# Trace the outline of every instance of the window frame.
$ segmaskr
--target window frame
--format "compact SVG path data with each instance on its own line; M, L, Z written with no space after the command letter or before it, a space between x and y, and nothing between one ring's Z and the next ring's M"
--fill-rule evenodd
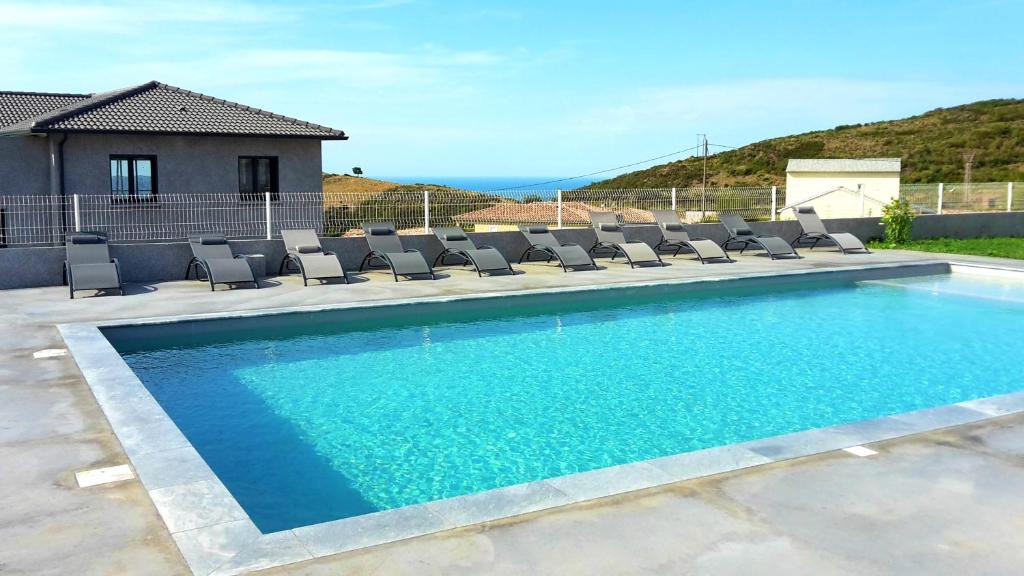
M270 160L270 193L271 201L278 201L280 193L279 184L279 157L267 155L239 155L237 159L236 172L236 178L240 170L240 165L242 160L251 160L251 172L250 174L254 187L257 181L258 165L258 160ZM250 202L265 201L265 191L243 192L241 188L242 183L240 178L238 184L238 192L240 200L244 202Z
M156 155L146 154L110 154L108 162L108 173L111 179L110 184L110 194L112 203L157 203L159 191L158 186L158 164ZM146 160L150 162L151 170L151 193L145 197L138 197L135 167L135 162L139 160ZM115 161L128 161L128 195L115 194L114 189L113 174L110 174L110 164Z

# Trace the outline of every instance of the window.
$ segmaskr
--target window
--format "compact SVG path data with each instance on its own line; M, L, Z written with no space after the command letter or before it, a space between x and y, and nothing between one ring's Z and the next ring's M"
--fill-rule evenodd
M278 159L274 157L265 157L243 156L238 158L238 169L239 191L242 200L258 201L265 199L265 193L270 192L272 199L276 200L278 196Z
M110 157L111 194L113 201L156 201L157 187L156 156L138 156L118 155Z

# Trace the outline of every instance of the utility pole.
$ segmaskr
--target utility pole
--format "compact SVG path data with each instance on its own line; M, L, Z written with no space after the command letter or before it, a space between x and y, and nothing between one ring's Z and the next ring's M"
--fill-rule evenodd
M969 202L971 200L972 176L972 170L973 162L975 157L976 151L972 150L963 151L964 169L964 174L965 202Z
M708 145L706 134L698 134L698 146L700 146L702 156L703 156L702 196L701 215L701 221L703 221L706 215L706 199L707 167Z

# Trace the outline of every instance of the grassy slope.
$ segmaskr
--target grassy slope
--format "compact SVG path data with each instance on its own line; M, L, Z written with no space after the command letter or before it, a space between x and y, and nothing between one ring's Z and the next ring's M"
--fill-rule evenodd
M930 112L906 119L848 126L761 141L738 149L709 156L708 163L709 186L784 185L786 164L789 158L842 158L899 157L903 159L902 182L907 183L955 182L963 179L963 150L976 150L973 174L974 182L1024 180L1024 100L1007 99L984 101ZM594 188L638 188L700 185L702 176L701 159L689 158L612 178L595 184Z
M930 252L999 257L1024 260L1024 238L1018 237L999 237L997 238L947 239L946 238L914 241L897 248L902 249Z

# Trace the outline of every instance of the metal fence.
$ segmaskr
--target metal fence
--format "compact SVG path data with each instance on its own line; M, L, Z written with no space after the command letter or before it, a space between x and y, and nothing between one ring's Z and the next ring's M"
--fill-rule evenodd
M963 213L1024 210L1024 183L1004 182L976 183L903 184L900 188L900 197L907 200L915 211L921 214Z
M649 210L675 210L685 223L716 222L718 212L738 213L748 220L774 220L785 203L784 189L772 187L728 188L695 188L608 190L516 190L491 193L432 188L419 191L266 194L257 198L228 194L162 194L150 200L129 202L106 195L36 196L0 195L0 246L59 245L68 231L104 230L114 242L182 239L193 233L219 231L232 238L274 238L282 229L311 228L326 236L362 235L362 222L391 221L404 233L422 233L439 226L460 226L469 231L513 230L520 224L547 224L553 228L589 226L589 211L614 211L624 223L653 222ZM908 199L919 213L1013 210L1024 210L1024 194L1014 195L1013 183L978 183L965 189L962 184L928 185L904 185L900 196Z

